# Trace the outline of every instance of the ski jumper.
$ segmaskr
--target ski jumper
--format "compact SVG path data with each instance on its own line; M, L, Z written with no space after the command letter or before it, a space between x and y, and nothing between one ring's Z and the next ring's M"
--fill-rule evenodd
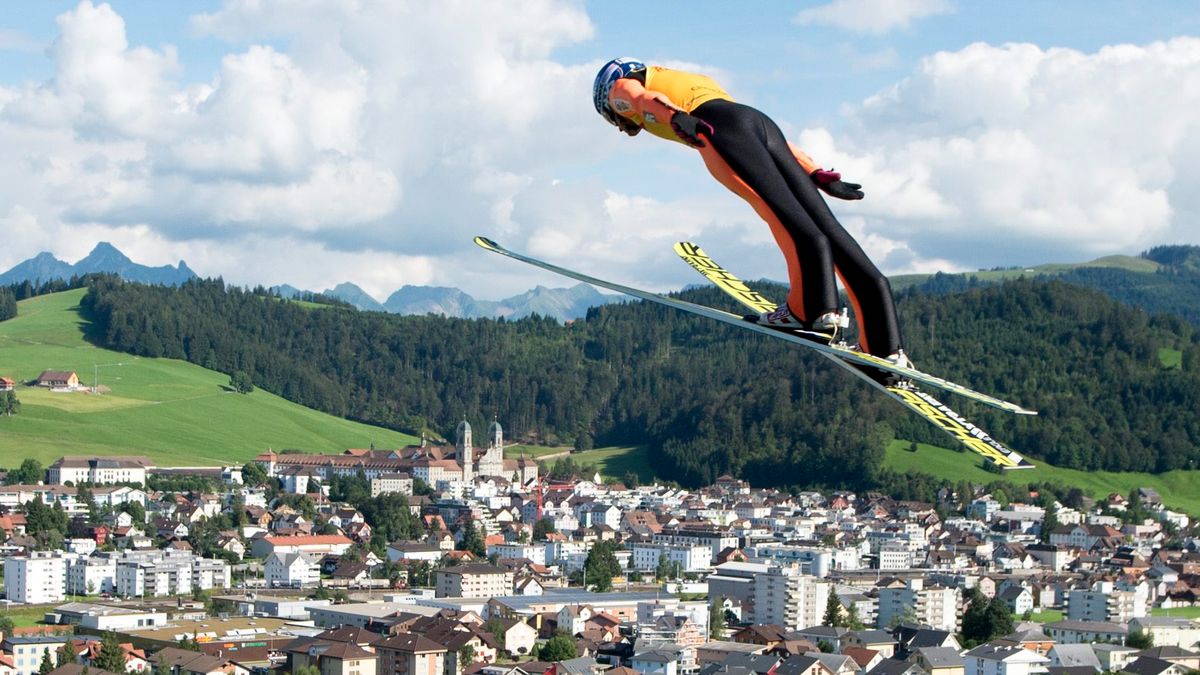
M806 322L839 307L834 276L836 272L846 290L858 325L860 349L884 358L902 347L890 283L832 213L810 175L821 167L787 139L770 117L751 107L737 103L710 77L651 65L644 71L644 83L635 77L620 78L613 84L607 103L617 114L658 137L683 143L670 124L671 117L682 110L713 126L705 146L698 149L710 173L727 188L747 201L768 225L786 260L790 289L786 303L795 316Z

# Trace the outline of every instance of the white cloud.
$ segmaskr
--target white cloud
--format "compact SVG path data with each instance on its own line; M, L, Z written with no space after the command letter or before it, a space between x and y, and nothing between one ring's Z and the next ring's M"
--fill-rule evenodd
M913 74L896 85L844 111L853 124L837 142L820 130L805 132L802 143L817 157L833 159L851 181L862 177L868 198L844 208L877 221L889 237L904 241L925 256L986 264L991 260L1044 261L1048 249L1070 260L1111 253L1131 253L1158 243L1195 240L1186 227L1200 216L1193 196L1200 190L1200 157L1183 149L1200 147L1200 127L1191 111L1200 107L1200 39L1184 38L1141 46L1117 45L1089 54L1067 49L1043 49L1027 44L996 45L974 44L956 52L943 52L925 58Z
M948 0L834 0L829 3L801 10L793 19L798 25L827 25L860 34L881 35L896 29L908 28L915 20L954 11L954 5Z

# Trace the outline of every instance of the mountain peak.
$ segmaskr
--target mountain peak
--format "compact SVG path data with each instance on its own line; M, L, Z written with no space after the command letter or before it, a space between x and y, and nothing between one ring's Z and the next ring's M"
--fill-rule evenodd
M42 282L54 279L68 279L73 276L94 273L113 273L126 280L144 283L174 285L182 283L196 276L181 260L178 269L168 265L157 267L149 267L134 262L109 242L98 242L89 254L73 265L59 260L48 252L43 252L0 275L0 284L18 283L24 281Z

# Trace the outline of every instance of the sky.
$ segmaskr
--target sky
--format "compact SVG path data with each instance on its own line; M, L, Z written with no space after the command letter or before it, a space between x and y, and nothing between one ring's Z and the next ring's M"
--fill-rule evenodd
M619 55L712 75L738 100L767 112L818 163L865 187L862 202L830 201L838 217L886 273L956 271L1086 260L1168 244L1200 244L1200 72L1200 7L1193 2L891 0L647 3L569 1L199 0L166 3L155 0L6 0L0 29L0 271L44 250L72 263L106 240L143 265L186 263L200 274L247 286L284 284L320 291L349 280L381 301L403 285L458 287L479 299L501 299L540 285L563 288L573 283L476 249L470 238L482 233L513 249L619 282L664 292L698 281L670 250L675 240L694 240L741 277L785 279L784 262L764 222L708 175L696 151L646 134L631 139L616 132L591 108L591 82L602 63Z

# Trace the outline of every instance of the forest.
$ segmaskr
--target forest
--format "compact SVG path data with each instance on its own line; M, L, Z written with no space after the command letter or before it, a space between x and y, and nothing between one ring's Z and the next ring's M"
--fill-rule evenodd
M144 356L181 358L224 373L246 372L256 386L318 410L388 427L450 436L458 422L503 421L508 438L532 443L569 444L585 433L598 445L646 445L660 474L694 486L728 472L763 485L877 485L884 444L893 438L942 443L938 431L824 361L785 343L646 303L626 303L593 308L584 319L565 325L538 316L516 321L393 315L297 304L266 293L226 286L221 279L192 281L176 288L139 285L105 277L91 279L82 307L93 323L90 339L103 346ZM958 290L917 287L897 295L907 347L919 368L1043 411L1038 418L1020 418L954 401L962 412L1019 451L1064 467L1153 472L1195 467L1200 451L1200 340L1193 324L1173 315L1148 313L1124 305L1099 292L1063 282L1024 279L997 285L970 284ZM698 287L681 293L688 300L734 310L718 290ZM767 295L783 296L783 287L763 285Z

